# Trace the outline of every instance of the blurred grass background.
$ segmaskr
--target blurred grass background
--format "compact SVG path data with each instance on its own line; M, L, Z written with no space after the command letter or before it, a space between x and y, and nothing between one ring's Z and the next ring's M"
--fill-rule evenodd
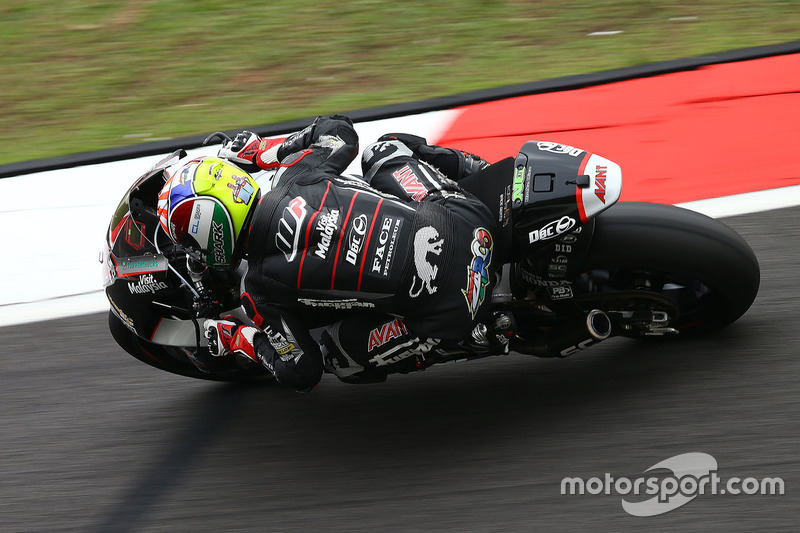
M603 1L430 0L309 2L296 0L222 1L158 0L80 1L13 0L0 5L0 102L0 164L263 124L448 95L482 89L800 39L800 2L768 0L757 2L707 0L684 3L621 0Z

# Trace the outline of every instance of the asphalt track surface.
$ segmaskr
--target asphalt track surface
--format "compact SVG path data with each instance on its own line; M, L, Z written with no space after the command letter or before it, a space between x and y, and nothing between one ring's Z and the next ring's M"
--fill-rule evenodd
M762 266L762 288L750 312L724 332L701 340L647 344L616 338L566 360L542 360L518 355L445 365L376 385L345 385L328 375L314 392L303 395L275 386L238 386L191 380L157 371L126 355L108 335L105 315L86 315L52 322L0 328L3 385L0 389L0 531L443 531L796 530L798 526L800 371L798 322L800 207L725 219L753 245ZM621 495L560 495L563 477L637 477L657 462L687 452L704 452L717 458L720 477L782 477L786 495L704 495L669 513L647 518L629 516L621 507Z

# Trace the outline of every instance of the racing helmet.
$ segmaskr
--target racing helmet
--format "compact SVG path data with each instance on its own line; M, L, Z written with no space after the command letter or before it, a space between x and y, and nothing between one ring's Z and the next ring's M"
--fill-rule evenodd
M168 179L159 195L157 210L161 227L169 236L172 241L197 252L209 267L220 269L234 267L242 253L242 241L247 232L242 230L249 225L252 214L261 194L260 187L247 172L228 162L213 156L195 159L167 171Z

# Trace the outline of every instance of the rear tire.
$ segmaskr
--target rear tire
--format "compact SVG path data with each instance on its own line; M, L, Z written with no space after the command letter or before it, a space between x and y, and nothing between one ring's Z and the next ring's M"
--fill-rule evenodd
M615 281L605 290L628 291L652 291L676 299L681 314L669 325L684 333L700 333L722 328L735 321L747 311L756 297L760 282L760 270L756 256L742 237L723 223L701 214L675 206L645 203L619 203L596 217L594 237L583 267L583 280L601 273ZM649 286L636 282L648 278L659 281ZM680 298L675 298L674 293L681 293Z

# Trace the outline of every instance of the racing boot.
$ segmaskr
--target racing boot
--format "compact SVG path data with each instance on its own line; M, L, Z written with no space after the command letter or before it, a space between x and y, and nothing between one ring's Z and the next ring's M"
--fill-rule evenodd
M472 345L486 350L493 355L505 355L509 353L510 349L510 340L513 336L516 328L516 322L511 314L500 312L493 312L489 326L483 323L477 323L473 330L471 337Z

